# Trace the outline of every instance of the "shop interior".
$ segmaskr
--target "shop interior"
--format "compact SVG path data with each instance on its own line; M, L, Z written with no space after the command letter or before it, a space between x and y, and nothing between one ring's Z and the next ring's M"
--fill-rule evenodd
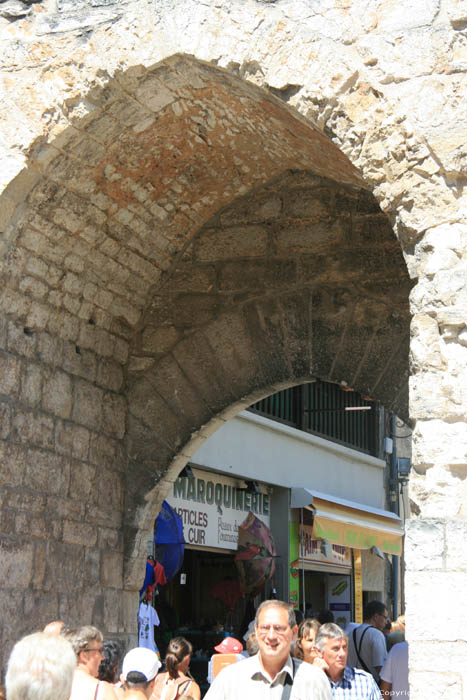
M213 648L228 634L242 640L242 636L254 614L254 603L247 604L245 597L241 593L237 570L234 559L234 553L192 549L188 545L185 550L182 568L173 579L160 589L153 599L153 604L159 616L161 623L155 634L155 640L163 659L169 639L175 636L183 636L191 642L193 649L190 671L202 690L207 688L207 671L209 659L214 652Z

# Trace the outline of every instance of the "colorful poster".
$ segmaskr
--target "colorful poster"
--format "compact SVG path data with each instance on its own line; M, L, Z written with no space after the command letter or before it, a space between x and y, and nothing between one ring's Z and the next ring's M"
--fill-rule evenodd
M351 579L350 575L332 574L328 574L327 581L327 588L328 586L327 597L329 610L333 613L334 617L335 623L339 625L344 629L351 620Z
M299 553L299 528L298 523L290 522L289 525L289 551L290 555L289 572L289 603L294 606L295 610L299 608L300 598L299 594L300 588L300 565L298 557Z

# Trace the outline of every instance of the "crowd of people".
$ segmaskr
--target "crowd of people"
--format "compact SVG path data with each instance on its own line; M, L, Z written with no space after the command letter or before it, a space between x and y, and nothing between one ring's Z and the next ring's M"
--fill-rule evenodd
M363 625L350 624L346 631L332 622L321 622L315 619L304 619L297 628L295 613L290 604L277 600L268 600L261 604L244 637L246 652L241 642L231 638L216 647L217 656L231 656L211 665L209 690L205 696L206 700L243 700L251 696L265 700L379 700L383 697L408 697L408 646L401 638L404 632L402 619L394 626L393 645L391 649L390 634L385 636L382 631L387 628L388 615L384 604L374 601L365 608ZM163 668L158 655L146 647L133 648L121 659L122 651L118 641L104 641L101 632L95 627L87 625L71 631L61 622L52 622L41 632L26 636L15 645L9 659L6 677L6 700L201 700L201 689L189 672L192 649L190 642L182 637L174 637L168 645Z

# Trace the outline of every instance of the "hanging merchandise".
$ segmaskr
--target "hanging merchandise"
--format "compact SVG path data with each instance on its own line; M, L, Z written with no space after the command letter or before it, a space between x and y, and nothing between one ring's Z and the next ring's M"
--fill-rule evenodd
M275 563L274 559L277 555L273 538L270 529L259 519L251 511L245 520L238 528L238 548L235 559L243 589L248 595L253 596L262 590L266 582L273 577L275 570Z
M159 655L159 651L154 640L154 626L159 626L160 622L158 614L150 604L145 602L141 602L139 607L138 618L138 646L150 649Z
M180 569L182 565L184 556L185 543L182 520L168 503L164 500L160 511L155 523L155 535L154 539L156 546L156 559L162 566L164 570L166 581L171 580Z
M153 588L155 584L155 573L152 556L147 558L146 564L145 577L143 585L139 592L140 601L149 593L149 589Z

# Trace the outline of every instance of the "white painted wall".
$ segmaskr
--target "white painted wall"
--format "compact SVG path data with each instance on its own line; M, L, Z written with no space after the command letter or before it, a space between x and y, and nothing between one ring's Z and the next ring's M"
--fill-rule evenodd
M383 476L386 462L298 430L244 410L227 423L206 441L190 460L194 464L217 471L287 487L303 487L319 491L333 496L371 506L385 509Z

